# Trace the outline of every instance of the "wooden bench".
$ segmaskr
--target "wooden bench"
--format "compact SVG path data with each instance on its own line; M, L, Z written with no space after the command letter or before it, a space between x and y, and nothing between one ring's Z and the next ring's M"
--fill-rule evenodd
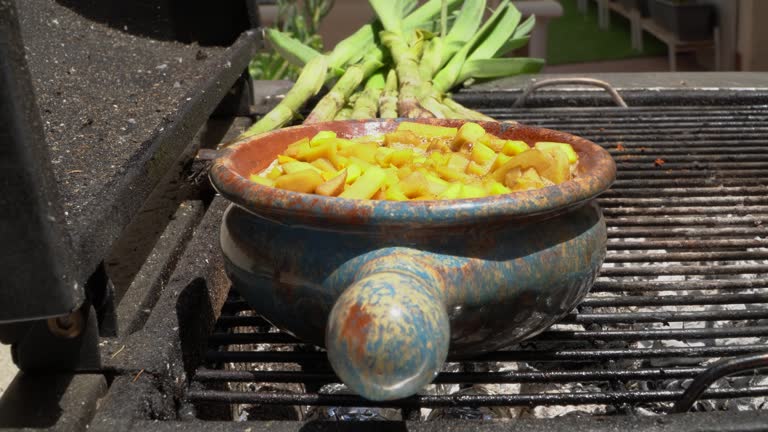
M668 48L668 59L671 71L677 71L677 54L681 52L688 52L697 50L701 48L713 48L715 57L715 70L721 70L720 47L720 35L718 26L714 28L712 40L688 41L681 40L673 33L660 26L650 18L643 18L639 10L625 8L621 4L607 0L596 0L598 7L598 24L602 30L610 27L610 13L614 12L625 17L630 21L631 43L634 50L643 51L643 31L649 33L666 44Z

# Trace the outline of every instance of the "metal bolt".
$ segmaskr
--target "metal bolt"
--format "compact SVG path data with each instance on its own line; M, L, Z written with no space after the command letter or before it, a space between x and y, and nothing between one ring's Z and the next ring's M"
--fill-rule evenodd
M78 310L67 315L48 319L47 322L49 330L54 335L65 338L74 338L80 335L83 329L84 324L81 312Z

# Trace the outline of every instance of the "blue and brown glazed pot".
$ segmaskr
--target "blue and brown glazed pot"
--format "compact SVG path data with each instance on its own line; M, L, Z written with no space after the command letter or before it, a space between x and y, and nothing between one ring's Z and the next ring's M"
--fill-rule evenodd
M615 164L607 151L587 140L561 132L513 124L479 123L489 132L511 140L569 142L580 155L576 179L544 189L476 199L402 202L346 199L293 192L250 183L248 175L264 168L289 144L327 129L347 138L393 131L398 125L397 119L332 122L291 127L267 133L228 147L212 166L211 179L215 188L232 203L224 217L220 237L226 268L235 289L262 315L279 328L303 340L326 347L331 366L348 387L370 400L389 400L411 396L433 380L448 356L459 359L502 348L540 333L572 310L588 292L604 259L606 248L606 225L594 198L609 188L615 178ZM461 126L462 120L418 120L446 126Z

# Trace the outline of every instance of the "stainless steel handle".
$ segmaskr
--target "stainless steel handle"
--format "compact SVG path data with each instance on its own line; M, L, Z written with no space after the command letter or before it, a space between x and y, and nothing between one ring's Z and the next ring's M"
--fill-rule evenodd
M521 107L527 98L537 90L543 87L562 85L587 85L599 87L607 91L613 100L619 107L625 108L629 107L616 90L608 83L604 81L590 78L553 78L538 81L534 80L528 85L521 96L514 102L513 107Z

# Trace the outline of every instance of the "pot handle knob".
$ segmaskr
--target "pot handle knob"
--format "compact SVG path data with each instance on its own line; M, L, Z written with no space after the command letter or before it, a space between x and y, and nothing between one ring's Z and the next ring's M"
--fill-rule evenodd
M337 299L330 314L326 330L326 346L330 362L335 372L351 390L369 400L380 401L404 398L413 395L433 381L446 359L450 340L449 322L443 297L443 283L435 268L424 261L395 252L373 259L360 268L353 283Z

